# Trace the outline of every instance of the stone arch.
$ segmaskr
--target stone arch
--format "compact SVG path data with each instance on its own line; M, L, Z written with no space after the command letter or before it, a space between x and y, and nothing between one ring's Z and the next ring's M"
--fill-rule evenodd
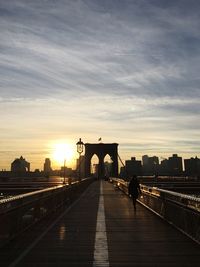
M117 143L107 144L100 143L98 144L92 144L86 143L85 146L85 177L89 177L91 175L90 170L91 159L95 153L99 159L99 178L103 177L104 175L104 158L107 154L111 157L112 161L112 168L111 175L114 177L118 177L118 145Z

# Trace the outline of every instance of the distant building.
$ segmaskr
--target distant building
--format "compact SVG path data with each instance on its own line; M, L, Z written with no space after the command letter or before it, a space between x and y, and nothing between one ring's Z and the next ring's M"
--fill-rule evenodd
M168 159L163 159L160 164L159 166L159 170L158 171L159 175L161 175L168 176L170 172L169 169Z
M49 158L47 158L45 159L44 168L44 172L45 176L49 176L51 174L52 170L51 166L51 162Z
M169 157L168 162L168 164L170 175L177 176L181 175L183 174L183 170L182 157L178 157L178 155L177 154L173 154L172 157Z
M104 161L104 172L106 177L110 177L112 173L112 163L106 161L105 163Z
M148 155L144 155L143 157L142 155L142 161L143 165L142 166L143 174L146 175L153 175L158 174L159 166L159 158L156 156L149 157Z
M185 173L186 175L191 176L200 176L200 159L196 157L195 158L185 159L184 158Z
M120 175L118 175L122 178L127 178L126 169L126 168L127 167L123 166L121 167L120 168Z
M143 155L142 158L142 162L143 166L147 166L149 161L149 156L147 155Z
M62 166L64 167L61 167L61 176L65 177L70 176L71 177L73 173L73 172L72 168L69 168L65 166L66 167Z
M99 176L99 164L94 163L91 167L91 173L94 177L98 178Z
M25 157L24 159L21 155L21 157L14 160L11 164L11 171L16 174L19 175L17 174L22 174L28 172L30 172L30 163L25 160Z
M134 175L141 175L142 173L142 166L141 161L137 160L136 159L135 157L131 157L131 160L126 160L125 163L125 167L127 175L129 178Z

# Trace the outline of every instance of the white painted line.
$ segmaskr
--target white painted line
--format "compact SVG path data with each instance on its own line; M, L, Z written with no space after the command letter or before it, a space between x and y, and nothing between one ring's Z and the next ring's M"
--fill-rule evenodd
M46 229L42 234L33 241L33 243L28 246L19 256L19 257L14 260L8 267L13 267L17 266L22 259L23 261L23 259L37 244L47 233L49 231L57 224L59 220L61 220L64 215L68 213L71 208L75 206L80 199L84 196L89 189L90 185L82 194L79 198L70 205L57 219L47 228Z
M100 194L98 210L97 217L96 231L95 244L94 254L93 267L101 267L99 266L105 267L109 267L108 247L107 242L107 238L105 220L104 201L102 185L102 181L101 180L100 189Z

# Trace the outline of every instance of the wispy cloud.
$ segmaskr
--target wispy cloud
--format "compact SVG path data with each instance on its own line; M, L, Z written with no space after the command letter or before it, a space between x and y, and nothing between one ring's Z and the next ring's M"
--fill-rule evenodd
M44 151L42 144L47 138L51 139L62 138L66 134L72 142L80 133L90 142L94 142L99 134L105 137L105 142L118 142L122 145L128 143L138 147L138 151L145 151L151 141L151 151L173 150L176 145L177 149L198 152L194 144L198 144L200 91L199 87L200 37L199 33L200 23L200 3L196 1L166 1L162 0L118 1L111 0L105 1L80 0L38 1L12 0L0 2L0 107L2 127L0 138L3 144L2 150L6 151L7 141L15 149L28 146L34 150L33 146L40 147ZM16 145L16 140L21 140L20 145ZM30 140L34 140L34 146L30 145ZM127 156L135 151L131 149Z

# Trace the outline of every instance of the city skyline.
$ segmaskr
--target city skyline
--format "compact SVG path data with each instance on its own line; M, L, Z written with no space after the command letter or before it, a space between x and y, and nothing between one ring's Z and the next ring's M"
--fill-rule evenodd
M21 158L25 160L28 160L27 162L31 165L29 167L31 172L38 171L43 171L45 167L44 166L47 159L50 163L51 168L52 166L52 170L59 170L63 168L64 166L67 168L71 168L76 171L78 158L69 159L67 162L66 158L62 158L62 160L57 160L57 163L55 159L56 158L45 158L42 160L40 160L40 166L37 168L33 168L31 162L28 162L29 161L25 156L24 158L22 154L20 157L17 157L13 158L9 165L7 169L1 168L0 167L0 171L10 171L12 167L12 162ZM119 159L118 160L119 168L123 167L126 163L126 161L134 160L139 161L143 164L145 164L143 157L146 157L151 159L152 161L152 158L157 158L158 162L159 165L166 160L169 160L169 158L178 156L178 157L182 158L182 162L183 170L185 170L184 161L185 160L193 159L197 158L198 160L200 159L196 156L192 156L191 158L185 158L178 154L172 154L168 156L164 157L156 155L157 154L151 155L144 154L139 158L138 158L134 155L133 155L129 158L123 159L123 165ZM98 159L96 155L97 154L94 154L91 160L91 165L96 164L94 165L98 164ZM111 159L109 155L107 154L104 159L104 165L106 162L110 164L111 160ZM85 156L83 152L83 157ZM73 162L75 163L73 165L72 161Z
M100 136L104 143L119 143L119 156L124 160L135 156L140 159L143 154L167 157L175 153L184 158L199 156L200 104L199 76L200 60L200 1L175 0L171 1L157 0L124 1L112 0L80 0L38 1L13 0L0 2L0 49L0 112L1 116L0 145L0 169L9 169L11 160L22 155L30 161L33 169L41 168L41 159L52 158L55 144L64 143L72 146L75 153L72 158L76 159L76 143L81 136L86 143L97 143Z

